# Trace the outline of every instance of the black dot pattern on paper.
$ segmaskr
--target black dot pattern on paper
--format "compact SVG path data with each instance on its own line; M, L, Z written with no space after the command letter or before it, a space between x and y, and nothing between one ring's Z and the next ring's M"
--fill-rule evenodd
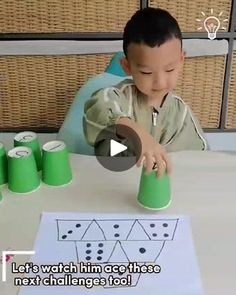
M101 261L99 260L102 260L102 258L103 257L99 256L98 255L97 260Z
M102 254L103 252L103 250L98 250L97 252L98 254Z
M153 237L157 237L157 233L153 233L152 235Z
M99 243L98 246L99 247L103 247L104 246L103 243Z
M86 254L90 254L91 252L91 250L86 250Z
M164 236L165 237L169 237L169 234L165 233Z
M91 260L91 257L90 256L86 256L86 260Z
M146 249L142 247L139 249L140 254L141 253L142 254L146 252Z
M81 227L81 224L79 223L77 224L76 225L77 228Z
M167 223L163 223L163 227L168 227L168 224Z
M69 229L68 234L72 234L73 232L74 231L70 230Z
M91 247L91 244L89 243L86 244L87 247Z
M120 225L116 224L115 223L114 228L118 229L116 228L119 228L119 226Z
M119 234L117 233L113 236L118 237L119 237Z
M63 235L62 238L62 239L66 239L67 237L67 235Z
M156 227L155 226L155 224L151 223L150 226L152 228Z

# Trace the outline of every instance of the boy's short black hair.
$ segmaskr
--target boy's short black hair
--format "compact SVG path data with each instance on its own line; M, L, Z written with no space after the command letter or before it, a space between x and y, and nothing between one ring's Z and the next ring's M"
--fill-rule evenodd
M170 13L165 10L157 8L144 8L136 12L127 23L124 29L123 40L123 51L127 57L127 50L130 43L134 43L139 44L143 43L151 47L160 46L167 41L175 37L181 41L181 48L182 46L182 34L178 23L174 17Z

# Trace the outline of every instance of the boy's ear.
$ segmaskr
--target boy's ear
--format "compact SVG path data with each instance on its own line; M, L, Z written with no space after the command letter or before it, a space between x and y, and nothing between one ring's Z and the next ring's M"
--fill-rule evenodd
M120 64L127 76L131 75L130 68L128 61L126 57L122 57L121 59L120 57Z

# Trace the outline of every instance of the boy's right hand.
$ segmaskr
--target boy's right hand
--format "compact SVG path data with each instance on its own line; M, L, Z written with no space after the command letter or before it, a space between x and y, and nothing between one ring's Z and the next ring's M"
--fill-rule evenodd
M140 138L142 146L141 156L140 157L137 163L138 168L139 167L143 164L144 164L146 171L147 174L151 172L153 169L153 167L156 163L157 171L157 176L160 177L166 171L169 175L171 172L171 163L168 155L163 146L162 147L159 143L155 142L154 138L144 129L131 119L123 117L118 120L117 124L121 124L127 126L131 128L137 133Z
M139 134L142 145L142 150L140 158L138 162L137 161L137 166L139 167L143 164L144 164L147 175L148 174L153 170L153 167L156 163L158 177L160 177L166 171L169 175L171 172L171 165L169 157L163 146L162 146L158 143L156 143L153 137L144 130L142 130Z

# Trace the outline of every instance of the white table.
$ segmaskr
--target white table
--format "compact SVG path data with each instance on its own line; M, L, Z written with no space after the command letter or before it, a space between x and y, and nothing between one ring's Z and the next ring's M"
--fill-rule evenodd
M159 213L190 215L194 241L204 287L206 295L234 295L236 291L235 269L236 261L235 249L236 245L236 154L209 152L180 152L171 154L174 169L171 180L172 188L172 204L168 209ZM9 192L6 185L2 189L4 200L0 204L0 251L5 250L9 247L13 250L32 250L40 219L41 211L52 211L109 212L144 213L149 214L154 212L139 207L136 200L141 170L135 167L125 172L112 172L105 169L98 163L94 157L71 154L71 161L73 172L73 181L69 186L53 188L42 183L40 188L33 193L22 195ZM0 295L17 295L17 288L12 286L10 266L7 270L7 283L0 282ZM10 259L18 264L27 261L27 257L18 255Z

